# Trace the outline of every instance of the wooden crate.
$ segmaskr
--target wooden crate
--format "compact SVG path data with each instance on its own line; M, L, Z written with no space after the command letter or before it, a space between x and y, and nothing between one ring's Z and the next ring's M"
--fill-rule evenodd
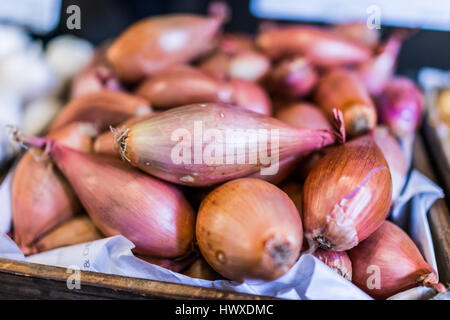
M81 289L71 290L67 288L67 280L70 275L63 268L16 261L4 259L0 259L0 298L57 299L253 299L269 299L266 297L239 293L207 288L198 287L105 274L85 271L81 271ZM429 221L434 243L440 276L443 283L450 283L450 218L448 209L444 200L439 200L432 207L429 214ZM428 159L421 135L415 139L413 166L434 181L436 180Z

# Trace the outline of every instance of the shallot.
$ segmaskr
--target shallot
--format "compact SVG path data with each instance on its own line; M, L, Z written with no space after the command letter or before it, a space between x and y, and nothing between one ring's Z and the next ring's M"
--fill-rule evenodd
M69 219L80 212L81 206L70 186L45 153L33 148L27 151L16 167L12 181L11 196L12 215L15 241L24 253L28 253L34 241L59 224ZM49 135L50 138L57 140L61 143L75 149L89 152L92 147L92 137L96 132L89 124L79 123L72 123L71 125L56 131Z
M43 236L35 243L32 249L32 253L42 252L61 247L73 245L97 240L103 237L97 228L90 219L90 218L85 215L79 215L59 225Z
M369 236L380 226L388 214L392 197L392 181L388 165L381 151L369 134L347 143L333 148L322 158L316 164L309 174L305 182L303 190L303 211L305 231L305 235L311 245L334 251L344 251L350 249Z
M223 81L237 78L255 82L261 79L268 72L270 65L270 61L265 55L254 50L250 50L229 54L231 53L218 52L204 60L199 66L200 69L216 78Z
M392 189L392 196L394 200L399 196L402 189L405 183L408 169L408 165L406 157L400 145L395 138L391 135L386 127L381 126L377 126L373 132L373 136L378 146L382 152L389 166L391 174L393 186Z
M297 25L294 26L271 28L260 33L256 40L257 46L267 54L273 58L278 58L293 55L302 55L309 59L313 64L322 67L332 67L350 64L359 64L368 60L371 56L371 52L367 47L351 41L328 30L318 27Z
M286 97L295 99L304 97L310 94L316 85L319 78L318 73L307 58L300 56L283 60L274 67L268 75L266 81L268 90Z
M78 121L89 122L93 124L100 133L111 126L116 125L134 116L150 114L152 110L148 103L143 99L123 92L103 91L98 92L89 93L71 101L65 106L50 127L50 132L62 127L69 123Z
M19 133L15 132L15 139L27 145L46 150L46 152L67 179L84 207L94 223L105 236L122 235L134 243L135 247L134 252L142 255L166 258L172 258L184 255L192 249L194 235L195 213L181 192L173 186L152 177L128 166L118 159L99 156L81 152L68 148L53 140L45 138L27 137L21 137Z
M342 276L346 279L350 281L352 280L352 263L347 253L344 251L339 252L335 251L324 250L319 248L313 252L313 255L319 259L332 269Z
M413 81L405 77L396 77L389 82L377 100L377 106L379 118L381 123L386 125L394 135L400 138L413 134L420 125L425 108L424 105L424 98L422 93Z
M333 108L340 109L343 113L346 132L349 136L353 137L361 135L374 128L377 122L377 113L374 105L365 87L355 73L344 69L334 69L322 77L319 82L315 95L315 101L327 114L330 118L333 114Z
M353 266L353 276L352 281L362 290L376 299L385 299L395 294L420 285L434 288L440 292L446 292L445 288L438 280L437 272L425 261L417 247L407 234L400 228L391 222L385 221L371 236L349 251L349 255Z
M151 76L171 66L189 61L205 53L211 49L211 45L225 18L225 12L217 12L208 17L191 14L177 14L147 18L134 24L119 36L107 51L107 58L123 80L133 82L141 79L146 76Z
M199 210L196 228L197 239L202 254L206 260L215 270L226 278L237 281L242 281L246 279L254 279L273 280L285 274L292 266L299 256L303 237L302 222L295 206L286 194L273 185L258 179L244 178L227 182L210 193L203 201Z
M151 104L156 107L163 108L170 108L193 103L212 102L231 102L232 88L224 82L220 81L201 71L192 67L186 66L177 66L168 69L161 73L142 82L136 92L137 95L146 99Z
M315 129L332 130L332 126L323 111L318 107L306 102L301 102L297 103L294 103L287 106L278 111L275 116L278 119L290 125L301 128Z
M160 178L174 183L195 186L205 186L212 185L235 178L249 175L261 169L264 175L277 174L279 161L291 156L321 148L335 142L335 133L325 130L312 130L292 127L274 118L248 111L236 106L214 103L203 103L174 108L129 126L120 133L118 140L120 153L131 165Z

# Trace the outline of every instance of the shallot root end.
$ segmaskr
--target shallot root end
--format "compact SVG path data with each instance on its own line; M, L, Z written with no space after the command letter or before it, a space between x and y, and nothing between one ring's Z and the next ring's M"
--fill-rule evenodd
M129 160L126 156L126 154L127 147L126 140L128 136L128 132L131 130L128 128L126 129L122 132L121 132L119 136L117 136L118 134L116 129L110 128L114 135L114 139L117 144L119 148L119 152L121 156L122 159L127 161L130 162L130 158Z
M265 247L266 251L271 258L276 268L282 268L287 266L292 260L293 250L290 242L278 236L271 236L265 243Z
M320 235L313 238L314 243L318 245L320 248L328 250L333 250L334 246L335 247L325 236L321 235Z

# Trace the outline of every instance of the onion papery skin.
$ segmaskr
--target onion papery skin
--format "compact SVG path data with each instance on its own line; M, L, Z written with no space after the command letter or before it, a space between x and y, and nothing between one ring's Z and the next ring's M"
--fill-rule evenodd
M353 266L353 283L369 295L376 299L385 299L395 294L411 288L423 285L436 288L441 291L445 291L443 285L438 283L438 276L431 266L426 263L417 247L405 232L397 226L389 221L385 221L370 237L363 241L357 246L348 252Z
M147 175L124 164L121 160L83 153L74 150L50 141L47 143L50 156L70 183L81 202L94 223L105 236L112 236L121 234L135 244L134 252L144 255L172 258L184 255L191 249L194 235L195 213L180 191L173 186Z
M33 254L58 248L97 240L103 238L103 236L87 215L79 215L59 225L39 239L34 246Z
M370 135L366 135L343 145L332 148L324 157L320 159L308 175L303 188L303 209L305 232L305 236L312 245L335 251L345 251L355 246L361 241L365 239L379 227L386 217L390 207L392 196L392 182L389 167L382 153Z
M286 194L273 185L262 180L249 178L243 178L227 182L210 193L203 201L198 213L196 229L197 240L202 254L208 263L220 274L226 278L237 281L243 281L249 279L273 280L281 276L289 270L298 258L302 244L302 222L295 206Z
M38 149L32 148L27 151L19 162L14 172L11 190L11 206L15 241L24 254L29 254L34 251L33 242L52 229L80 212L81 206L69 184L45 153ZM73 123L48 135L61 143L83 151L89 152L92 147L92 137L95 133L94 127L84 123Z
M354 72L344 69L334 69L325 74L319 81L314 97L317 105L321 107L331 120L333 116L333 109L338 109L342 111L347 135L351 137L357 137L367 132L375 127L377 122L377 113L372 100L363 84Z
M373 136L378 146L381 150L390 168L393 185L392 192L393 201L399 196L402 190L405 183L408 170L408 165L406 157L400 145L395 138L391 135L386 127L381 126L377 126L373 132Z
M235 178L247 176L271 164L274 172L264 172L268 174L276 174L276 153L278 149L278 160L311 151L333 143L335 139L334 133L328 131L294 128L276 119L245 110L242 108L225 104L211 103L204 103L180 107L169 110L129 126L120 136L119 144L122 156L131 164L150 174L174 183L193 186L209 186ZM248 148L244 149L248 145L247 141L243 141L242 135L235 139L231 139L226 143L227 130L233 133L249 129L257 131L264 129L269 142L266 150L273 150L270 160L263 165L261 156L256 157L256 161L249 161ZM197 124L205 133L212 128L219 137L211 154L216 150L223 150L223 157L211 158L204 158L202 153L195 150L195 145L203 147L199 150L204 150L213 138L200 141L196 140L194 128ZM239 164L237 158L245 154L247 162ZM272 147L271 137L273 133L278 135L278 146L274 138ZM202 160L195 163L195 154ZM174 157L176 157L179 164L174 163Z
M302 55L306 57L315 65L326 68L354 64L358 64L368 60L371 55L371 51L367 48L359 44L349 41L343 37L332 32L321 28L310 26L291 26L287 27L271 28L260 33L256 39L256 44L260 49L274 59L294 55Z
M345 251L340 251L340 252L321 249L319 248L313 252L313 255L319 259L336 272L347 280L352 281L352 263L348 255Z
M67 125L72 122L87 122L92 123L98 132L102 132L109 128L109 126L114 126L121 123L130 118L136 116L150 114L152 110L149 104L143 99L123 92L105 91L86 94L76 99L71 100L62 110L50 127L49 131L52 132Z
M134 24L123 32L110 47L107 52L107 58L121 78L127 82L135 82L145 77L154 75L174 65L185 63L211 50L213 41L219 31L224 17L214 16L208 17L190 14L174 14L163 16L156 16L142 20Z

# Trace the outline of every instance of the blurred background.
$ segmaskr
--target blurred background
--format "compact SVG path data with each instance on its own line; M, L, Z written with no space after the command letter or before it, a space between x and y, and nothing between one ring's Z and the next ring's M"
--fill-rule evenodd
M403 45L398 64L398 73L410 73L424 66L450 69L450 0L414 0L376 1L354 0L323 0L315 1L293 0L227 0L232 12L232 18L225 27L226 31L253 33L257 31L261 21L269 19L280 20L301 20L318 23L342 21L359 19L364 22L369 15L365 9L372 4L379 5L381 9L382 34L386 35L392 29L392 25L425 28L420 30ZM21 20L20 23L30 26L36 20L36 12L47 10L49 12L41 14L42 20L55 21L54 25L34 35L45 42L57 35L69 33L85 38L95 45L118 34L133 22L148 16L179 12L206 13L210 0L129 0L125 1L117 0L2 0L0 4L0 18L5 21ZM69 15L66 11L70 5L78 5L81 11L81 30L68 30L66 20ZM9 2L12 9L6 10L1 6L7 7ZM336 3L343 4L337 8L331 6ZM27 21L25 10L31 16ZM22 19L12 19L18 16ZM14 15L12 11L18 11ZM6 11L10 11L9 16Z

